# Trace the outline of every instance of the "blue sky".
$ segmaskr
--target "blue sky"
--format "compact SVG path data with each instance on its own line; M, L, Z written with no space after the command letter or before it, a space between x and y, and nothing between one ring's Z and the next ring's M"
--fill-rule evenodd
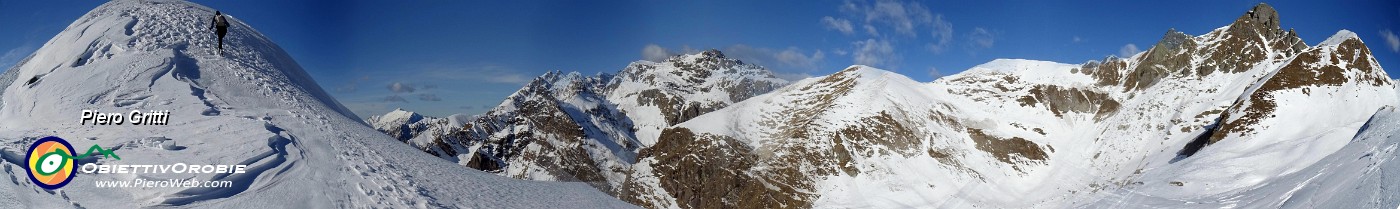
M723 50L727 55L766 66L787 78L826 75L852 64L865 64L895 71L920 81L930 81L997 58L1021 58L1076 63L1148 49L1171 27L1196 36L1228 24L1260 1L1182 1L1141 3L1128 1L835 1L554 1L250 1L196 1L247 21L287 50L324 88L361 116L377 115L399 107L435 116L483 113L532 78L550 70L615 73L632 61L713 48ZM1283 27L1296 29L1310 46L1345 28L1358 34L1392 75L1400 66L1400 2L1383 0L1375 1L1268 1L1280 12ZM73 20L102 2L73 0L19 1L0 0L0 67L6 68L36 49Z

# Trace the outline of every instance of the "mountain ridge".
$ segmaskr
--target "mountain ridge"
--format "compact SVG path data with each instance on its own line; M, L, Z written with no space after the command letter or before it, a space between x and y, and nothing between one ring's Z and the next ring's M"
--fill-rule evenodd
M960 73L923 84L885 76L853 76L847 71L801 81L664 130L661 144L643 149L621 197L650 208L774 207L896 207L914 205L949 207L994 207L1095 206L1115 195L1207 201L1219 196L1264 194L1259 183L1292 173L1336 153L1380 107L1397 105L1393 83L1381 72L1361 42L1346 37L1347 30L1324 44L1300 47L1301 39L1281 29L1275 10L1261 3L1230 25L1196 37L1171 29L1155 47L1133 56L1077 65L1001 58ZM1183 154L1194 140L1219 135L1219 139ZM892 86L913 86L925 89L909 91L891 90L863 91L859 89L883 89L887 81ZM1259 205L1280 204L1266 194L1247 201ZM1267 156L1295 164L1255 163L1259 158L1251 155ZM1279 110L1254 107L1275 100ZM1248 177L1249 181L1235 181L1227 176ZM1349 42L1350 47L1336 47L1333 43ZM1332 111L1312 114L1314 108Z
M26 59L5 73L0 100L0 142L5 174L15 181L0 182L0 202L13 207L56 208L112 207L117 208L162 207L236 208L461 207L631 207L583 184L523 181L501 177L447 163L394 140L368 127L322 90L284 50L233 14L226 17L232 26L224 40L223 52L216 49L217 39L207 27L216 9L180 0L114 0L98 6L69 25ZM244 173L102 173L77 175L61 189L48 190L28 181L27 162L21 162L29 144L45 136L57 136L79 147L97 146L109 148L121 158L92 157L78 161L108 165L246 165ZM79 112L90 111L119 114L135 111L170 111L168 125L90 125L75 120ZM108 187L98 182L144 182L228 182L223 187Z
M635 159L637 149L654 144L661 128L675 124L778 87L786 83L762 67L727 57L719 50L708 50L695 53L672 56L659 62L637 60L615 74L599 73L588 77L576 72L550 71L533 79L496 107L460 125L390 122L384 122L382 118L395 118L387 115L367 121L382 130L408 137L410 143L430 153L466 166L520 179L586 182L606 192L615 193Z
M1079 64L1017 59L998 59L922 84L900 74L857 64L830 75L804 79L716 108L698 108L700 114L648 113L657 117L629 120L638 143L633 160L625 155L615 155L620 175L612 175L603 189L623 200L649 208L797 208L826 207L898 208L910 206L968 208L1082 207L1100 208L1141 207L1308 207L1292 200L1393 207L1400 197L1364 195L1400 183L1363 169L1400 169L1387 163L1394 149L1380 147L1400 141L1393 127L1394 107L1400 105L1395 85L1355 33L1344 30L1311 47L1292 30L1284 30L1277 11L1261 2L1226 25L1196 36L1170 28L1153 47L1128 57L1111 57ZM705 81L681 79L640 86L674 85L681 94ZM1345 188L1369 188L1350 195L1297 197L1295 193L1337 192ZM632 77L631 72L646 72L658 62L638 61L617 76ZM636 104L675 104L668 101L688 98L669 94L640 100ZM668 57L668 62L696 57L722 57L718 51ZM1355 174L1381 185L1350 181L1344 177ZM1318 180L1336 185L1314 185L1310 176L1329 176ZM608 97L620 108L631 100ZM704 75L681 70L675 75ZM1304 186L1276 185L1271 181Z

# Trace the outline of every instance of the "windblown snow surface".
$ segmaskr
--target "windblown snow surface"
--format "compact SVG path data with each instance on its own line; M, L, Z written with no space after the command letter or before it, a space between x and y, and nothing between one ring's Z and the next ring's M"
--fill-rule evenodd
M3 169L9 180L0 180L0 206L28 208L126 208L149 207L253 208L439 208L568 208L633 207L581 183L522 181L480 172L434 157L373 130L329 96L278 46L233 15L223 54L217 53L215 36L208 27L214 9L182 1L141 1L117 0L102 5L77 20L25 60L3 74L3 106L0 110L0 151L4 157ZM29 182L23 163L26 146L45 135L66 138L74 147L111 146L122 159L92 158L78 160L103 164L248 164L248 173L225 175L203 174L79 174L62 189L44 190ZM170 125L79 125L82 109L124 114L133 110L170 110ZM97 188L95 181L139 179L154 181L170 179L233 181L232 188Z

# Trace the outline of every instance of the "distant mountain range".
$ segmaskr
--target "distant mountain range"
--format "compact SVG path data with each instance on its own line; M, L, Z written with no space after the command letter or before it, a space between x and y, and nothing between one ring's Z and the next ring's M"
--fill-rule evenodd
M987 208L1064 207L1127 208L1164 207L1396 207L1400 180L1384 173L1400 168L1395 162L1400 122L1394 106L1400 105L1395 85L1355 33L1344 30L1310 47L1292 30L1284 30L1277 12L1261 3L1224 26L1197 37L1171 29L1148 50L1129 57L1111 57L1078 65L1002 58L925 84L896 73L867 66L854 65L831 75L790 82L777 79L764 68L728 58L714 50L672 57L662 62L637 61L617 74L584 75L554 72L541 75L484 115L439 120L400 110L367 120L377 129L432 154L470 167L520 179L585 182L620 199L649 208L895 208L918 207Z

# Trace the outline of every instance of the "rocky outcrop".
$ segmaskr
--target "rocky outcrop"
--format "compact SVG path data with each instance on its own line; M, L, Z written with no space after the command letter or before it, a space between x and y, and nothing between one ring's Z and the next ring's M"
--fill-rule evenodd
M1198 71L1205 76L1215 72L1236 73L1245 71L1250 69L1262 61L1268 59L1279 59L1290 57L1307 48L1306 44L1291 30L1286 31L1282 29L1277 12L1271 6L1261 3L1235 20L1227 29L1214 31L1206 36L1216 39L1206 46L1208 50L1203 52L1206 60ZM1275 52L1276 57L1268 57L1271 51Z
M1021 105L1034 107L1041 103L1058 117L1063 117L1064 114L1073 112L1078 113L1086 113L1093 114L1095 119L1102 119L1116 112L1120 105L1117 101L1110 97L1106 94L1078 88L1068 88L1052 85L1036 85L1029 91L1031 95L1025 95L1018 99Z
M983 130L972 128L966 130L968 135L975 143L977 149L992 155L999 161L1010 165L1017 171L1026 172L1019 166L1023 165L1036 164L1044 163L1048 157L1045 151L1037 144L1023 138L1018 137L1002 138L986 134Z
M810 173L802 173L795 164L785 164L802 158L765 156L757 155L754 150L733 138L706 134L696 134L685 128L670 128L661 133L664 140L652 147L643 150L639 157L650 161L652 172L645 174L659 178L659 186L674 199L680 208L808 208L816 196L808 192L813 189L812 181L808 178ZM652 191L629 189L621 193L622 200L656 208L667 207L645 199ZM640 182L628 181L626 188L643 188Z
M1098 85L1103 86L1116 86L1122 84L1123 73L1128 66L1129 61L1112 56L1110 56L1101 61L1089 61L1072 71L1092 76L1096 80Z
M585 182L604 191L612 191L612 186L604 173L609 172L608 163L599 163L599 161L619 161L615 158L596 158L594 154L611 155L620 154L587 148L600 145L597 141L588 137L584 126L600 126L576 117L570 112L585 112L599 107L580 107L563 103L556 95L554 84L570 84L577 87L568 89L586 91L588 82L584 80L574 80L569 77L562 77L557 73L551 73L536 79L520 91L509 97L503 106L511 108L496 108L467 123L457 132L449 135L438 146L442 148L444 157L455 157L468 162L460 163L480 170L498 172L514 178L529 179Z
M1126 76L1125 91L1141 90L1153 86L1160 80L1174 73L1181 75L1191 75L1190 65L1197 46L1194 38L1181 32L1171 29L1164 36L1161 40L1146 52L1145 56L1140 59L1138 66Z
M1100 86L1122 86L1124 92L1140 91L1152 87L1160 81L1169 77L1204 77L1216 73L1239 73L1248 71L1266 60L1287 59L1308 48L1293 30L1285 30L1281 28L1277 12L1268 4L1259 4L1238 18L1228 26L1198 37L1193 37L1172 28L1155 44L1141 56L1126 58L1109 57L1101 61L1091 61L1078 68L1076 72L1094 77Z

